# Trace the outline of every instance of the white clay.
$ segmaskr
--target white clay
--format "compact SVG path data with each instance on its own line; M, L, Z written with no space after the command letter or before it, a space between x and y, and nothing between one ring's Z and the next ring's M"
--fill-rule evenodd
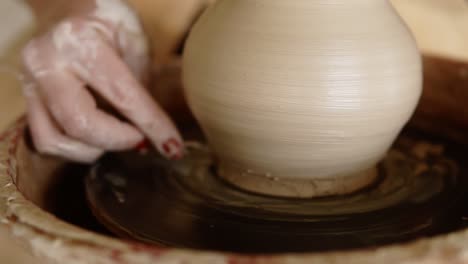
M219 174L229 181L244 188L263 193L300 197L332 195L352 192L372 182L376 175L374 166L385 154L413 112L421 94L422 72L419 52L411 35L387 0L293 0L220 0L203 15L191 32L184 57L184 83L189 104L204 130L211 146L220 160Z

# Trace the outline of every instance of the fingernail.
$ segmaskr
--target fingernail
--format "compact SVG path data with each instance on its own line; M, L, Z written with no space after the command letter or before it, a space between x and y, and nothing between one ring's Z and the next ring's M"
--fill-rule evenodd
M172 138L168 140L162 145L162 148L166 157L173 160L178 160L182 158L183 157L182 144L177 140L173 138Z
M136 145L135 148L138 151L147 150L149 147L149 141L146 139L143 140Z

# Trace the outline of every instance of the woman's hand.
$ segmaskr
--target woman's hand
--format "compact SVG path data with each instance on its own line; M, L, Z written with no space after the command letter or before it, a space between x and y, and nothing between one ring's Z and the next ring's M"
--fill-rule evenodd
M182 140L173 123L164 112L153 100L143 85L148 73L149 61L149 54L146 37L136 16L124 3L118 0L96 0L95 7L90 11L64 19L45 34L30 41L23 51L24 77L24 93L27 100L29 122L35 147L42 153L59 156L81 162L93 162L106 151L114 151L130 149L136 146L147 137L164 156L174 159L180 158L183 152ZM91 91L102 97L132 123L124 122L98 108Z

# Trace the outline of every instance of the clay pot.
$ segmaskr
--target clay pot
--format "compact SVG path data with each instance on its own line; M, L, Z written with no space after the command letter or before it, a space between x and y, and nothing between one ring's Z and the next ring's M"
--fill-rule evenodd
M382 158L413 112L421 93L421 61L413 37L387 0L350 0L324 1L298 0L291 1L275 0L220 0L205 13L194 27L187 42L184 57L184 84L189 105L203 128L211 146L219 159L218 174L230 182L248 190L273 195L307 197L343 194L352 192L371 183L375 177L374 165Z

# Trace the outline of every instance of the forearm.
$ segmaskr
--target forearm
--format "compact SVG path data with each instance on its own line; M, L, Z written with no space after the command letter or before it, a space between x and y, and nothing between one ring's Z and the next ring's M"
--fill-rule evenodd
M25 0L31 8L35 16L37 21L38 29L41 31L46 28L51 24L56 22L65 17L72 15L89 12L94 9L96 5L94 0L82 0L78 1L60 0Z

